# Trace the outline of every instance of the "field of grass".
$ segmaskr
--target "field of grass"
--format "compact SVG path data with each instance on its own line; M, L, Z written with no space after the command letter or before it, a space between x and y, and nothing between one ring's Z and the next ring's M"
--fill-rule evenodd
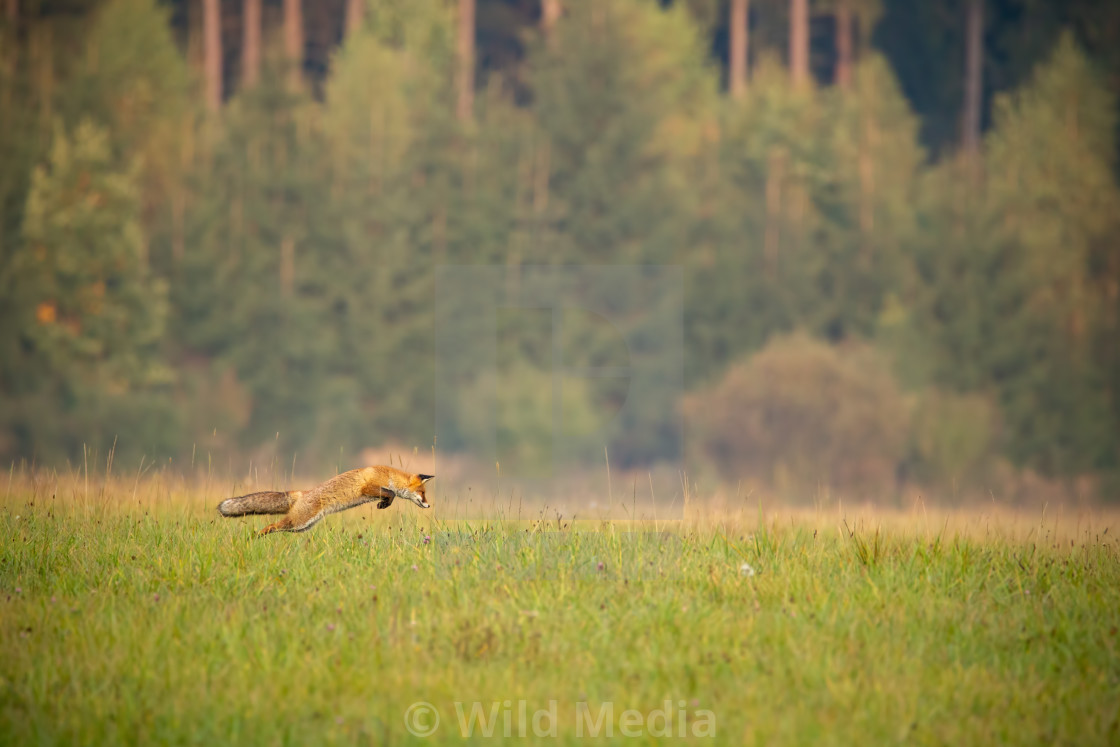
M1115 513L877 513L839 508L797 513L759 508L711 513L695 501L685 521L656 523L448 520L400 503L383 512L360 508L328 518L308 533L253 537L266 518L219 519L213 507L226 491L155 478L117 484L29 475L12 481L0 505L0 744L320 744L444 744L464 741L578 743L595 734L616 743L771 744L1116 744L1120 741L1120 560Z

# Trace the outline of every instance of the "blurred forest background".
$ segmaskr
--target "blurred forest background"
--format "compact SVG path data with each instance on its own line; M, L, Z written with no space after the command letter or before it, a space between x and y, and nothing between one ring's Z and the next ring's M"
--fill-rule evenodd
M927 486L945 499L968 494L1029 497L1033 490L1116 497L1120 471L1120 205L1117 104L1120 87L1120 3L1049 0L2 0L0 41L0 459L78 464L90 450L129 465L298 454L302 466L351 464L362 449L389 443L430 451L433 437L433 277L439 265L678 264L685 270L685 393L678 410L629 425L610 458L621 469L676 459L733 485L744 479L800 496L824 486L861 495L896 495L903 484ZM590 419L618 393L590 386L564 405ZM521 397L533 398L533 354L507 356ZM529 406L511 409L509 449L535 428ZM649 435L678 416L685 420L686 447ZM594 340L577 347L593 360Z

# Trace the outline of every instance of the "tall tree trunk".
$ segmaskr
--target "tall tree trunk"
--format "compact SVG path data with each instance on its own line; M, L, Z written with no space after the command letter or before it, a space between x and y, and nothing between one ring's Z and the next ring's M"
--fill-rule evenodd
M199 77L204 80L202 17L201 2L186 2L186 46L185 55L187 63L191 70L198 73Z
M243 7L242 77L242 85L247 89L252 87L259 81L261 60L261 28L262 0L244 0Z
M749 0L732 0L730 11L730 52L729 87L732 97L740 98L746 90L748 74L749 24Z
M185 189L180 185L176 185L173 190L170 202L172 221L172 257L176 267L180 266L185 254L185 231L186 197Z
M983 26L983 13L982 0L969 0L966 21L966 49L962 136L962 147L969 161L973 161L979 150L981 122L983 50L982 46Z
M293 295L295 278L295 269L294 265L295 257L295 245L293 239L288 236L283 236L281 240L280 251L280 257L279 276L281 293L285 296L289 297Z
M876 187L873 153L878 148L879 140L878 122L868 113L863 115L863 132L861 132L858 160L858 169L860 188L859 221L861 239L860 244L860 252L861 266L868 270L872 265L872 257L874 248L875 214L874 210Z
M284 53L289 66L289 81L293 90L299 89L302 78L302 69L304 49L304 34L302 10L300 0L284 0L283 7L283 23Z
M53 117L53 101L55 78L54 59L53 28L49 21L30 25L28 48L29 63L35 85L35 93L38 98L41 127L48 131Z
M222 98L222 56L220 26L220 0L203 0L202 6L203 14L203 63L205 86L205 99L207 108L214 113L220 110Z
M546 32L553 27L559 19L562 12L562 5L561 0L541 0L541 27Z
M799 89L805 87L809 81L809 13L808 0L790 0L790 64L791 82L794 88Z
M538 225L545 220L549 205L549 191L551 174L550 151L550 144L546 136L541 134L540 146L534 149L533 212Z
M769 150L765 188L765 204L766 216L764 232L764 271L768 280L776 280L778 275L780 232L782 217L782 190L786 169L786 151L778 146Z
M348 38L360 28L363 19L365 6L365 0L347 0L345 22L345 37Z
M851 0L837 0L835 22L836 20L836 37L837 59L835 74L835 83L842 89L850 88L853 59L853 30Z
M170 203L172 222L172 256L175 267L180 267L185 254L185 235L189 193L187 186L182 179L177 179L172 182ZM183 119L178 125L180 134L178 138L179 152L178 174L186 173L195 161L197 150L196 131L189 119Z
M447 207L442 198L437 205L433 221L432 231L433 251L436 261L437 266L446 263L447 259L448 234L447 229Z
M457 105L456 110L458 118L461 122L469 122L473 115L474 80L475 70L475 0L458 0L458 18L457 51L458 60L457 79Z

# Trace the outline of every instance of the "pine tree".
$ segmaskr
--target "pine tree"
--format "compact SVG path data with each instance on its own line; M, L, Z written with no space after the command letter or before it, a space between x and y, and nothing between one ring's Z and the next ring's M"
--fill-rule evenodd
M813 278L823 267L815 250L823 219L813 199L814 185L832 175L830 144L821 134L826 125L820 97L803 95L790 89L788 70L771 55L763 55L755 67L750 89L741 101L732 101L725 113L718 157L718 186L713 192L713 220L708 222L710 254L697 260L695 292L691 292L687 338L698 347L688 357L704 367L690 371L689 380L695 382L717 374L722 367L742 353L760 347L773 332L788 330L800 323L807 325L816 314L818 292L813 287ZM732 326L719 322L730 317L740 321Z
M702 61L701 43L695 25L684 8L661 9L631 0L616 3L573 5L555 27L551 44L539 45L531 51L528 74L533 93L533 113L548 153L548 206L544 229L533 249L536 262L599 262L604 255L614 261L667 262L681 248L686 222L678 209L690 201L683 169L692 168L716 126L716 76Z
M538 177L534 181L536 223L524 261L550 264L660 264L692 261L701 245L711 247L714 233L695 216L713 209L719 122L718 71L704 63L703 43L691 13L680 4L664 10L653 4L624 0L607 4L573 3L550 31L547 41L531 48L527 78L533 95L535 155L526 162ZM669 412L647 412L625 427L629 437L611 447L611 459L630 462L675 455ZM611 381L596 382L590 396L609 401ZM608 344L595 345L595 333L589 330L583 356ZM564 360L570 366L590 365L589 359Z
M827 258L814 282L820 316L813 321L813 328L834 337L871 336L890 294L903 295L908 284L909 252L916 229L912 207L924 155L918 144L918 125L886 61L878 55L867 55L854 69L850 88L830 97L827 131L831 169L813 188L813 200L824 216L815 256Z
M1118 427L1108 380L1109 364L1102 355L1101 336L1115 322L1109 307L1108 276L1093 268L1107 265L1120 197L1112 172L1115 102L1078 46L1067 35L1023 89L996 100L993 129L985 140L982 192L961 187L974 177L974 164L946 162L933 172L924 188L919 220L930 228L916 265L925 287L924 334L936 343L934 382L959 390L987 392L998 402L1003 426L1002 449L1016 463L1055 477L1068 477L1116 465Z
M168 27L168 13L151 0L112 0L99 8L83 39L84 47L80 65L65 85L60 108L67 124L73 126L86 117L105 129L114 162L122 167L135 160L138 164L145 255L157 269L169 266L176 212L184 197L185 156L193 140L193 129L198 108L192 105L189 74Z
M1027 335L1013 350L1000 345L992 362L1004 393L1005 415L1014 427L1010 447L1014 456L1051 474L1071 474L1116 460L1117 431L1096 346L1097 332L1106 314L1105 277L1092 273L1105 247L1111 247L1120 207L1120 193L1113 174L1115 151L1112 137L1116 124L1116 100L1070 35L1063 35L1049 61L1038 69L1028 86L1019 92L996 100L993 131L987 143L989 209L995 212L1014 247L1010 270L1024 283L1016 312Z
M25 213L22 244L6 261L3 273L5 359L2 387L14 408L3 415L7 425L26 439L15 447L23 453L40 448L50 455L73 454L78 444L98 441L108 447L113 419L90 420L107 406L170 381L170 374L157 357L166 315L166 285L150 275L144 262L137 167L116 168L106 131L86 121L69 134L58 125L48 161L34 172Z
M327 89L324 123L330 142L333 193L341 214L339 224L351 270L337 281L353 289L346 292L348 312L343 328L354 362L360 396L370 431L427 444L431 439L434 377L432 358L434 272L436 265L485 261L498 262L525 249L513 239L515 219L525 202L517 192L518 172L506 166L517 162L525 146L526 120L495 90L485 92L474 104L475 127L457 120L455 17L440 2L375 7L366 26L347 40ZM391 376L381 362L389 359L410 376Z
M210 160L200 162L193 176L198 185L187 228L188 251L173 296L176 308L175 337L185 349L179 354L211 358L215 375L230 370L247 393L249 413L239 435L243 447L275 442L290 452L315 443L327 453L349 440L355 412L344 403L352 388L345 370L347 351L342 342L337 308L349 289L344 282L352 274L340 253L334 216L324 198L329 161L317 122L318 110L304 92L291 90L290 68L265 67L259 84L227 103L221 139L214 144ZM193 415L212 418L221 425L223 414L204 410ZM208 432L216 423L199 422Z

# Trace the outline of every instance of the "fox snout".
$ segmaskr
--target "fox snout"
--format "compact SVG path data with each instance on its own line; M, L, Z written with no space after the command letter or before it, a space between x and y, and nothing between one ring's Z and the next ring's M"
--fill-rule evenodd
M430 508L430 505L422 494L411 490L402 491L404 497L410 500L419 507L425 509Z

